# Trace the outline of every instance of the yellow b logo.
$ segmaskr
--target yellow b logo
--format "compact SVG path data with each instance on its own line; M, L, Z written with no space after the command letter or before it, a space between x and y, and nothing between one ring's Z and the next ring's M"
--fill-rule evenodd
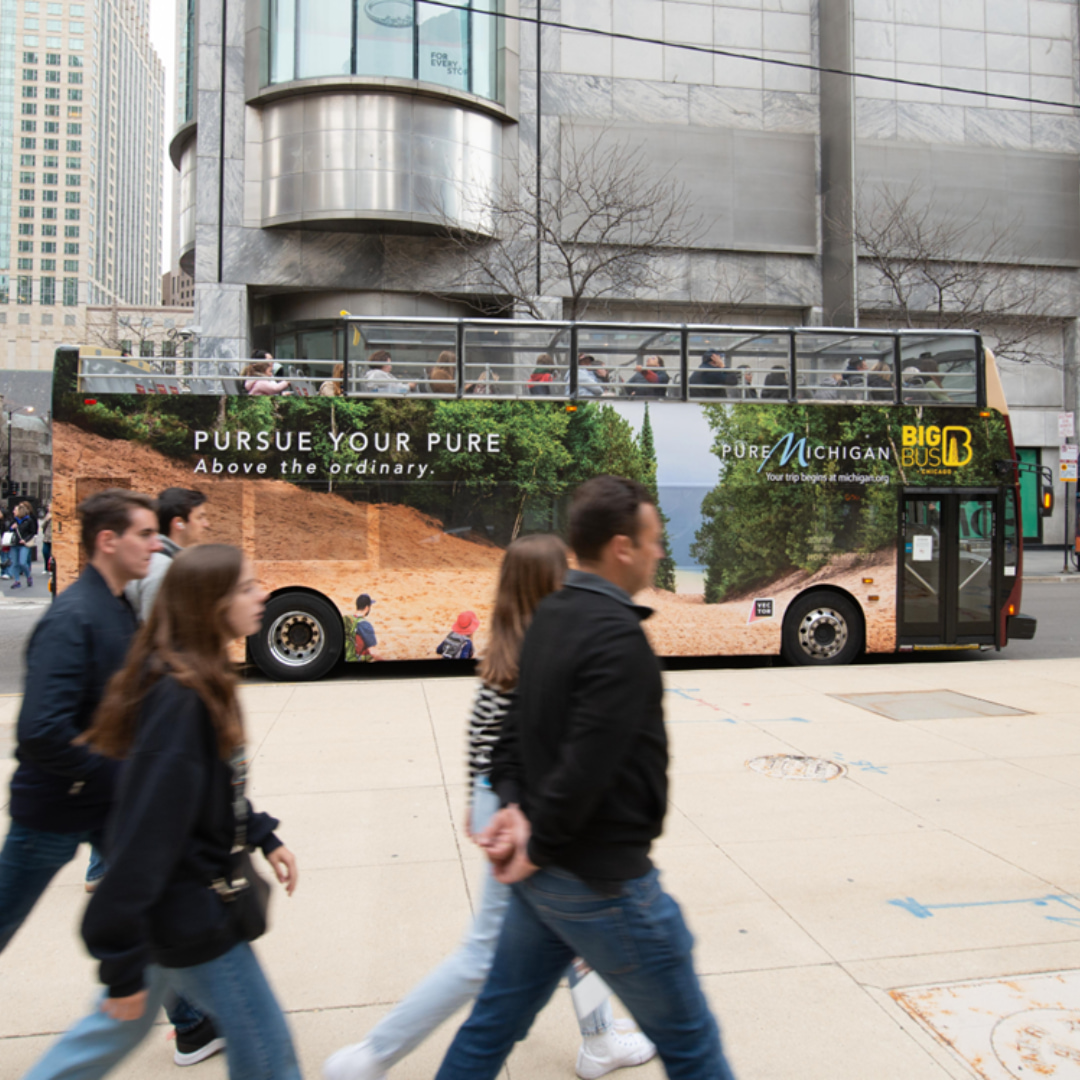
M959 468L969 463L974 455L971 443L971 432L967 427L949 426L943 429L942 433L943 455L943 464L948 467ZM961 461L961 451L967 452Z

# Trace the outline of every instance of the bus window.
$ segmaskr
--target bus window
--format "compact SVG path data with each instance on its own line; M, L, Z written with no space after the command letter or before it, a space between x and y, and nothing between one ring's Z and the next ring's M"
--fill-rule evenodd
M976 404L978 393L977 364L977 341L973 334L934 335L915 333L901 335L901 364L903 375L903 403L910 405L939 405Z
M517 325L500 326L495 320L467 325L464 338L465 380L463 397L521 398L526 397L567 397L569 392L570 328L563 324L538 324L534 327Z
M688 330L688 398L692 401L706 401L717 398L741 400L788 400L788 373L790 369L790 334L773 332L720 333L710 329L694 327Z
M617 395L648 400L663 400L677 395L681 362L682 333L669 327L628 326L622 327L579 329L577 344L578 379L577 396L582 399L608 397Z
M404 396L428 398L457 397L456 324L417 321L410 323L359 323L349 342L349 366L347 392L350 396Z
M859 335L822 332L796 335L796 395L798 400L862 402L870 401L893 402L895 395L895 337L891 335Z

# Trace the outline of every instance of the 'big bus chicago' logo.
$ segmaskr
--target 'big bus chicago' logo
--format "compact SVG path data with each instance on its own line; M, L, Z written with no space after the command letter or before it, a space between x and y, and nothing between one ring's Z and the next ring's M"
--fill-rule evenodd
M969 428L961 426L929 426L903 425L901 429L901 464L906 467L949 469L961 468L969 463L973 458L972 436Z

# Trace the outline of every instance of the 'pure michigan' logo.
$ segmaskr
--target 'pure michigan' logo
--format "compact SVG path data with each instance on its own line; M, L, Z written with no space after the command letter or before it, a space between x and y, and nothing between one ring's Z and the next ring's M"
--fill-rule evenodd
M973 456L972 435L969 428L961 426L943 426L902 425L901 430L901 466L944 472L963 467L971 461Z

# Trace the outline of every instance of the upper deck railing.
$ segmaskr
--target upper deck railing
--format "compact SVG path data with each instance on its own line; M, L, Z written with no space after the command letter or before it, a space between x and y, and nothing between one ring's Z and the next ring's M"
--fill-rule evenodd
M344 320L342 356L312 358L277 358L272 375L250 370L251 360L200 358L133 362L92 356L79 358L79 390L96 394L232 394L506 400L540 398L572 400L639 399L661 402L750 401L984 406L986 398L985 359L979 334L967 331L794 328L490 320L359 317Z

